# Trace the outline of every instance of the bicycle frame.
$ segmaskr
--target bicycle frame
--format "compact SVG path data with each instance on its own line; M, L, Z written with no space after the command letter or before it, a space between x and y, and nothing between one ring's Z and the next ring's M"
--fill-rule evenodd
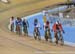
M17 34L21 35L21 28L19 24L18 26L17 24L16 29Z
M49 29L48 27L45 31L45 39L47 42L49 38L51 43L52 41L52 39L51 34Z
M64 43L64 41L61 31L57 31L56 33L55 31L55 36L54 36L56 40L55 41L55 42L57 45L60 40L60 44L63 45Z
M35 41L38 37L39 41L41 39L39 30L37 29L39 28L34 28L34 35Z

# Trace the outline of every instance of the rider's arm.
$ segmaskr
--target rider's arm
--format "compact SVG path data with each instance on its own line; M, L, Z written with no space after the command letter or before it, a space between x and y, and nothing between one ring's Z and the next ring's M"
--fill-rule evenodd
M61 30L64 34L65 33L61 24L60 25Z
M60 28L62 32L63 30L62 25L60 23Z
M52 27L52 29L55 33L56 29L56 25L55 23Z

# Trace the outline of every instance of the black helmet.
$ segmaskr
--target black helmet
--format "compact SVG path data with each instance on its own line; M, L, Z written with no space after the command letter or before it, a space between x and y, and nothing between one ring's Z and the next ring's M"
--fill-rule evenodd
M11 19L13 20L14 18L12 15Z
M35 18L34 22L38 22L37 18L36 20Z
M17 20L20 20L20 17L17 17Z

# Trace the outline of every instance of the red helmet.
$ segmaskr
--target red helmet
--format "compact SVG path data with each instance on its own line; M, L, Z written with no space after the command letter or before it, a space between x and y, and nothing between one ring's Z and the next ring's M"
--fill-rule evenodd
M49 21L46 21L46 24L49 25Z

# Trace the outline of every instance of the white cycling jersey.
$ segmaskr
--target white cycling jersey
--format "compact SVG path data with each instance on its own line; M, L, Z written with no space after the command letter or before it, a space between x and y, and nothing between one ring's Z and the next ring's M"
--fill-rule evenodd
M41 28L40 27L40 23L38 23L35 27Z
M15 20L16 19L11 20L13 19L10 19L10 25L13 24L14 24Z
M10 24L13 24L15 21L15 19L11 20L13 19L10 19Z

